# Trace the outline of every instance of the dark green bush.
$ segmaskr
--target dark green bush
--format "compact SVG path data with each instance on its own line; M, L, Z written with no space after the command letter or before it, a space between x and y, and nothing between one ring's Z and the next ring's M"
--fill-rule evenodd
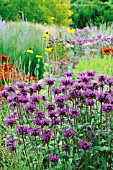
M77 0L79 1L75 1L75 3L72 3L71 8L71 9L73 13L72 18L73 22L73 26L76 28L79 27L77 28L82 28L88 25L90 25L90 23L91 23L96 26L98 26L102 23L107 22L105 23L110 24L113 20L113 5L109 2L101 2L98 0L91 1L87 1Z

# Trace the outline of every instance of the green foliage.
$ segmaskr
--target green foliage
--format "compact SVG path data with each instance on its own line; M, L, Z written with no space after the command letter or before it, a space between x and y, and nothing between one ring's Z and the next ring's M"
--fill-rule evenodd
M79 72L83 72L87 70L91 71L93 70L97 70L95 71L99 74L103 73L101 74L107 74L109 76L113 76L113 63L112 65L113 61L113 57L109 56L105 56L101 58L102 57L96 56L95 57L90 59L90 61L87 61L87 57L84 57L80 59L79 64L75 67L74 71L75 75L76 78L78 73Z
M24 14L25 19L26 19L31 22L45 23L43 22L45 22L49 24L54 24L63 25L67 26L72 23L71 19L69 19L72 13L70 9L70 0L65 0L64 2L61 0L41 0L27 0L29 1L23 0L11 0L13 1L7 0L1 0L0 3L0 14L3 18L3 19L7 21L11 20L15 21L20 20L23 16Z
M25 73L30 76L35 76L35 71L38 60L36 57L36 55L42 55L43 57L44 51L44 46L45 42L43 40L43 33L41 29L41 28L35 26L35 25L27 23L15 23L5 24L1 23L3 29L0 30L0 53L5 54L11 58L11 62L15 63L18 65L19 69L23 70L24 72ZM33 50L33 54L27 53L26 51L31 48ZM44 72L40 72L42 75L40 75L42 78L43 73ZM43 64L41 62L41 68Z
M94 23L92 24L98 26L102 23L106 22L108 24L113 21L113 5L109 2L103 2L105 3L98 1L100 0L87 1L77 0L76 2L71 5L71 9L73 13L72 18L73 22L73 26L76 28L77 27L82 28L90 24L90 23Z

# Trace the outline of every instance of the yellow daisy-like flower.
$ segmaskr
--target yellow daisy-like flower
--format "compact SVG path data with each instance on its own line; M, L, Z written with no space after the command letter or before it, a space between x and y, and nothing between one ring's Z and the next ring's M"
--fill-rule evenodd
M65 28L65 26L62 26L62 28Z
M43 37L46 38L50 38L50 37L49 33L45 33L44 35L43 33Z
M33 52L34 51L29 49L25 51L28 53L31 53L32 55Z
M36 55L36 58L42 58L44 56L38 55Z
M51 20L54 20L56 18L52 17L51 16Z
M48 24L44 22L44 26L46 26Z
M50 52L54 49L52 48L45 48L45 51Z
M76 29L68 29L68 32L72 34L74 34L75 30Z

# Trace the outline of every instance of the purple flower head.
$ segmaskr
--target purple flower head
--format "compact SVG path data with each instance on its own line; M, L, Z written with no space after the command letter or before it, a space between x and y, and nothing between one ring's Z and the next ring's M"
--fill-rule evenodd
M97 135L93 134L92 134L88 137L92 139L97 139L99 137Z
M8 147L10 151L15 151L17 148L17 146L13 145L9 145Z
M60 94L62 91L59 87L54 87L54 89L53 87L51 91L56 95Z
M44 95L41 96L43 101L46 101L47 99L48 98Z
M72 71L67 71L63 73L68 77L70 77L74 75L74 72Z
M35 86L34 85L30 85L32 86L29 86L28 91L30 94L31 95L36 92Z
M89 83L91 81L91 77L85 76L79 76L79 80L84 83Z
M98 77L98 81L101 82L107 82L105 81L109 78L105 75L99 75Z
M40 91L45 88L43 86L42 84L35 84L34 86L37 91Z
M46 109L49 111L51 111L55 109L55 104L49 103L45 105Z
M35 111L37 107L36 104L28 103L25 105L25 108L27 112L31 112Z
M37 127L38 128L30 128L29 127L28 132L31 136L35 136L39 135L40 131L41 133L41 128Z
M92 78L96 75L96 71L86 71L86 75L89 77L93 77Z
M55 163L59 162L60 156L58 155L49 155L49 159L50 161Z
M23 87L25 88L19 89L19 90L21 94L26 96L29 91L29 88L27 87Z
M90 106L93 106L95 104L95 100L93 99L86 99L86 104Z
M105 103L107 104L103 104L103 108L104 112L109 113L113 111L113 104L109 104Z
M75 133L76 132L72 129L65 129L67 130L63 130L63 135L68 138L73 136Z
M61 120L60 119L52 118L52 125L56 125L60 124Z
M41 101L42 97L40 96L30 96L30 102L36 103L34 102L39 103Z
M43 111L39 111L34 114L36 114L36 118L37 118L41 119L45 117L45 112Z
M81 95L81 90L77 90L73 89L74 90L70 89L69 92L69 97L72 98L79 98Z
M101 103L106 101L106 96L109 95L103 92L99 92L101 93L97 92L96 97L97 95L97 98Z
M80 83L76 82L73 84L74 89L76 90L80 90L85 88L85 84L84 83Z
M7 146L12 145L16 142L17 139L15 138L10 138L7 140L6 141Z
M69 113L72 118L77 117L80 115L81 111L77 109L75 109L72 107L70 111L70 113Z
M89 98L91 99L96 98L96 93L95 92L91 90L88 90L83 93L84 97Z
M47 85L52 86L56 81L56 79L54 78L45 78L44 81L45 81Z
M16 86L6 86L5 89L7 92L15 92L16 88Z
M11 127L15 124L16 124L16 119L9 116L6 116L6 117L5 121L7 125Z
M61 77L60 79L60 83L65 86L70 85L74 84L73 83L73 79L69 77Z
M112 86L113 84L113 77L108 77L105 82L107 85Z
M49 117L52 117L50 118L55 117L57 116L57 112L55 111L49 111L48 113Z
M82 148L84 151L90 149L90 148L92 145L92 143L90 142L83 141L79 141L79 145L81 149Z
M55 102L61 102L61 103L65 101L66 99L66 97L62 95L58 95L60 96L55 96Z
M1 94L1 96L6 98L7 100L7 97L11 94L9 92L5 91L4 90Z
M50 130L44 130L42 133L42 141L49 142L52 135L52 131Z
M94 126L90 127L91 126L87 126L86 129L87 132L91 132L94 128Z
M25 82L16 82L17 87L20 89L22 89L27 86L27 83Z
M69 145L65 145L67 144L63 145L63 148L65 152L69 152L70 150L70 149Z
M24 135L28 134L28 128L29 130L28 126L17 126L16 129L19 134Z
M66 115L67 111L68 113L68 108L59 108L57 111L58 114L63 116Z

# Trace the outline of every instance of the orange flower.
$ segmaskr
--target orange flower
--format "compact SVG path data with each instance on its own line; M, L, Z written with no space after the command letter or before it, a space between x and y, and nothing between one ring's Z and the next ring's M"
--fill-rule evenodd
M104 47L100 49L100 53L105 53L107 55L113 55L113 47Z
M9 57L5 55L0 53L0 60L4 59L8 61L10 60L10 57Z

